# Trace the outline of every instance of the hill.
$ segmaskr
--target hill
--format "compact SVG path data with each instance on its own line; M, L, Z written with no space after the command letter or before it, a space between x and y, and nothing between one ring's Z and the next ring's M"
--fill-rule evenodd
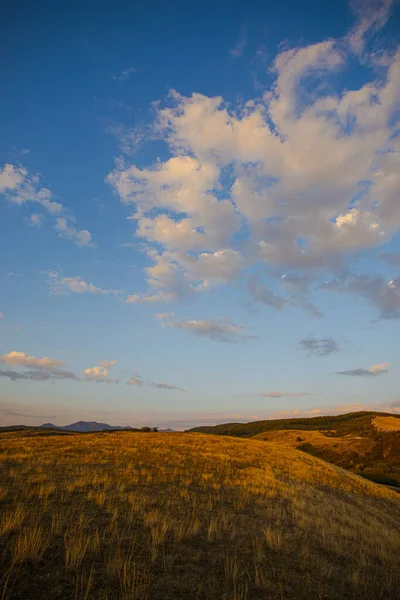
M95 421L92 422L88 421L79 421L77 422L63 426L57 426L51 423L46 423L40 426L41 428L48 429L58 429L67 431L82 432L80 433L91 432L97 432L105 430L116 430L133 429L129 427L117 426L112 426L108 424L104 423L99 423Z
M213 427L197 428L190 431L251 438L277 443L309 453L378 483L400 487L400 416L375 412L358 412L335 416L262 421L243 424L229 424Z
M326 431L338 436L351 433L366 434L375 430L371 420L378 416L400 419L400 416L372 411L358 411L360 412L349 413L338 415L269 420L258 421L246 423L230 423L213 426L202 426L190 429L189 432L194 432L221 435L229 435L237 437L252 437L260 433L272 430L283 430L287 429L310 430Z
M48 598L52 600L185 600L189 598L213 600L309 600L315 598L327 600L396 600L400 584L398 561L400 550L400 496L385 488L345 472L314 457L277 443L184 433L159 434L116 432L111 436L104 433L23 437L10 433L0 436L0 467L2 474L0 536L0 569L5 575L0 582L0 595L5 600Z

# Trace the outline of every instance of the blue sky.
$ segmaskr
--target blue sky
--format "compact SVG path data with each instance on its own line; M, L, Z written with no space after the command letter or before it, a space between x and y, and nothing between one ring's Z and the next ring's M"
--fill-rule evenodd
M75 2L16 2L4 8L1 27L3 95L1 99L0 180L0 424L66 423L81 419L119 424L188 427L196 424L375 409L399 412L400 222L400 6L390 0L363 2L284 2L207 3L194 7L185 3Z

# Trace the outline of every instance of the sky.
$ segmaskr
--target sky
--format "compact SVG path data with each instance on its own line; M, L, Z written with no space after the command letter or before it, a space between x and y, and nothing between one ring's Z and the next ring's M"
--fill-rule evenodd
M0 192L0 424L62 424L92 419L114 425L153 425L183 429L203 424L372 410L400 413L400 4L391 0L243 2L126 2L122 1L40 2L18 0L1 8Z

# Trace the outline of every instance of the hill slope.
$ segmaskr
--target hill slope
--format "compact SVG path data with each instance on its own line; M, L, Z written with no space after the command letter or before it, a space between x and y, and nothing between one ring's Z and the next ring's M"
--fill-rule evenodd
M191 430L230 436L247 437L277 443L304 451L378 483L400 487L400 416L374 412L359 412L335 416L263 421L241 424L229 424Z
M186 600L190 598L217 600L308 600L315 597L327 600L395 600L400 584L398 558L400 551L400 497L389 490L339 470L311 456L274 443L202 435L117 432L111 436L104 434L37 437L0 436L0 466L2 474L0 537L0 570L7 575L0 583L4 600L47 598L57 600L84 598L88 600Z
M378 416L385 417L389 417L400 420L400 416L377 412L369 411L362 411L358 412L330 416L322 416L307 418L296 418L258 421L246 423L230 423L213 426L202 426L191 429L190 432L194 432L221 435L229 435L237 437L252 437L260 433L272 430L283 430L288 429L305 430L328 431L339 436L351 433L362 435L376 430L371 421Z

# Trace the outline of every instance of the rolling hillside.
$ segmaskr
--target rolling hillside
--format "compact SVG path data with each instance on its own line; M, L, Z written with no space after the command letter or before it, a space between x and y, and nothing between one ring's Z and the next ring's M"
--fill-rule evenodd
M360 435L367 434L375 430L372 421L376 416L389 417L400 420L400 416L384 413L364 411L349 413L331 416L324 416L256 421L247 423L230 423L213 426L202 426L190 429L189 432L194 432L221 435L229 435L237 437L252 437L260 433L272 430L278 430L291 429L325 431L333 435L344 435L350 433L356 433Z
M190 431L240 437L249 437L272 442L303 451L318 457L378 483L400 487L400 416L374 412L358 412L335 416L263 421L241 424L228 424L211 427L201 427Z
M0 494L0 570L4 575L0 582L2 600L38 600L44 597L54 600L268 600L379 600L397 600L400 587L398 560L400 552L400 495L329 465L319 459L277 443L202 435L118 432L107 433L29 436L7 433L0 435L0 468L2 476Z

